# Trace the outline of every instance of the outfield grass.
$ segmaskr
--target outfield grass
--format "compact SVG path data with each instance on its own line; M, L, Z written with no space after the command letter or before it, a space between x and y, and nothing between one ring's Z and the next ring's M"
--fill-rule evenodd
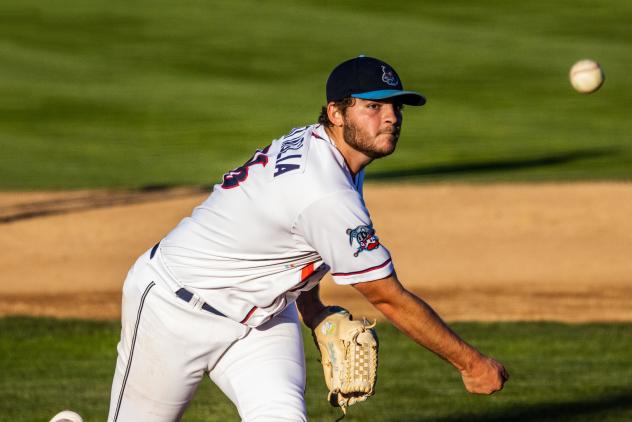
M491 397L471 396L464 392L457 374L447 364L415 345L389 325L381 323L378 327L381 344L380 364L377 394L368 401L351 408L346 421L626 421L632 420L632 368L630 361L632 346L632 324L611 324L568 325L553 323L454 323L458 332L484 351L502 359L512 375L504 391ZM62 408L71 408L80 412L87 422L105 420L119 328L119 323L10 317L0 320L0 421L45 421ZM207 379L198 391L183 421L226 421L239 420L231 404ZM333 421L339 414L325 403L325 388L315 349L310 338L306 343L308 371L307 403L310 421Z
M527 180L632 179L632 54L632 3L627 0L538 0L514 3L500 0L466 1L297 1L291 0L191 1L139 0L134 2L5 0L0 5L0 189L31 189L107 187L214 183L227 170L244 162L253 151L293 127L313 122L324 100L324 82L333 65L361 53L381 57L394 65L407 85L428 95L428 105L420 110L409 108L398 154L371 166L369 176L376 180L411 178L418 180ZM580 95L571 90L566 74L574 61L590 56L603 64L608 78L602 90L594 95Z

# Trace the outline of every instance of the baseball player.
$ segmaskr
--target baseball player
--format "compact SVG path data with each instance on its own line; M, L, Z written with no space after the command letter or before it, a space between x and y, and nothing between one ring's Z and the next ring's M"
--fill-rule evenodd
M397 279L389 250L379 241L362 197L363 169L373 160L394 152L402 126L402 105L422 106L426 99L417 92L404 90L398 75L389 64L363 55L336 66L326 83L327 106L323 108L318 124L297 128L257 151L243 165L225 174L210 196L131 266L123 288L122 329L111 395L109 421L178 421L203 377L208 376L230 398L244 421L306 421L304 397L305 367L298 309L306 326L312 327L325 307L318 295L318 283L328 271L336 283L352 285L409 337L451 363L460 371L465 387L469 392L489 394L502 388L507 376L503 366L460 339L424 301L407 291Z

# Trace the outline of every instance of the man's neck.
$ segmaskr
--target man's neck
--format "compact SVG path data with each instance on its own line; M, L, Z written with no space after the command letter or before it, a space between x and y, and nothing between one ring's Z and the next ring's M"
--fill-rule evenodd
M326 132L330 139L334 145L342 155L349 169L354 177L359 172L370 163L373 159L367 156L363 153L354 149L344 140L343 129L340 127L334 126L330 127L324 126Z

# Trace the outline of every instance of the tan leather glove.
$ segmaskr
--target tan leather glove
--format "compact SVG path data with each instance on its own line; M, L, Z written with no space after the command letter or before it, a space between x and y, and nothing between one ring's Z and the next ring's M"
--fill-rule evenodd
M329 390L328 399L332 406L339 407L346 413L346 407L366 399L374 394L377 375L378 355L378 340L374 327L376 322L353 320L351 315L346 309L336 306L331 306L325 308L316 318L317 324L312 331L315 342L321 353L321 361L323 366L325 381Z

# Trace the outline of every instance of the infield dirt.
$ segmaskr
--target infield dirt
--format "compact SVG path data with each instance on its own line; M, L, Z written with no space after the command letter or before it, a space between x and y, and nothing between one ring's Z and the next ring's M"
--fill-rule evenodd
M368 184L365 188L365 197L381 242L391 250L399 277L405 285L425 299L447 320L555 320L571 322L598 321L632 321L632 183L574 183L569 184L425 185L396 185ZM118 318L120 310L120 291L126 272L137 256L155 243L208 194L195 187L142 192L96 191L0 193L0 266L2 273L0 287L0 315L17 314L96 318ZM371 306L349 286L337 286L327 276L321 284L325 302L347 306L357 315L378 316Z

